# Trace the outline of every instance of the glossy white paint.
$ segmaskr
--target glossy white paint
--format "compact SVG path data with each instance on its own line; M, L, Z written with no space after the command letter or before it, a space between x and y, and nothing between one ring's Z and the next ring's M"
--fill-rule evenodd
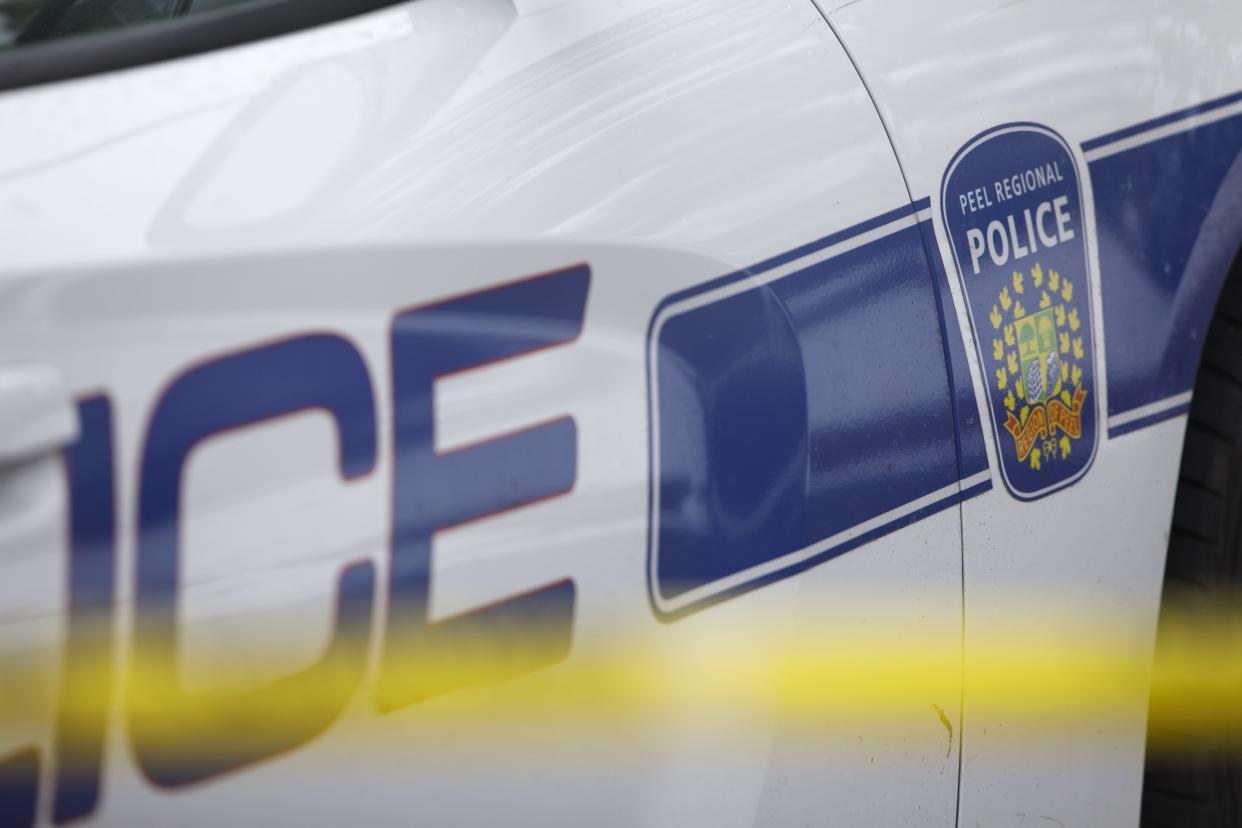
M818 0L857 64L882 113L913 197L937 196L945 168L956 151L976 134L998 124L1033 121L1054 127L1076 147L1090 139L1237 91L1242 65L1238 36L1242 13L1235 4L1197 0L1171 6L1157 2L1045 2L870 0L842 5ZM1123 618L1138 642L1153 638L1185 417L1117 439L1105 439L1090 474L1075 487L1035 503L1019 503L999 489L963 505L967 662L972 644L1000 634L1018 596L1041 595L1049 639L1070 642L1060 617L1092 606L1076 635L1088 635ZM1127 726L1067 729L1038 746L1005 730L1005 723L972 714L970 687L966 687L960 825L1017 826L1042 818L1062 825L1131 826L1138 823L1146 720L1136 714ZM1098 282L1094 294L1096 351L1105 375L1104 328ZM968 347L978 399L986 399L988 379L980 374L973 348ZM962 330L971 330L956 281L951 280ZM952 271L952 254L938 218L941 254ZM1084 156L1076 150L1089 205L1093 204ZM1135 687L1136 700L1145 698L1145 688ZM988 444L994 468L996 446Z
M881 587L898 599L855 608L833 637L883 623L939 645L960 637L960 525L954 510L920 522L827 565L668 626L653 619L646 588L647 433L644 352L648 320L661 298L904 204L907 193L879 119L849 60L815 7L803 0L576 0L557 4L477 0L421 0L357 19L224 52L0 96L0 116L14 150L0 160L0 212L5 229L0 277L0 351L62 370L75 394L106 389L115 402L121 524L119 637L123 656L131 623L138 454L154 401L173 376L204 357L310 330L340 331L364 353L380 418L380 462L371 476L343 483L334 468L328 420L312 413L217 438L196 453L186 471L182 618L186 683L201 688L276 678L306 664L325 644L334 575L349 560L372 560L385 580L392 471L388 323L395 310L588 260L594 272L584 334L575 344L443 380L437 410L442 450L568 413L578 423L578 476L572 494L439 535L432 612L442 618L569 575L578 585L574 654L602 646L621 629L658 635L670 679L699 641L760 623L818 639L824 610ZM720 733L678 706L631 727L615 749L596 743L534 746L520 755L426 737L427 726L453 717L451 696L381 717L373 711L373 674L343 720L304 748L189 790L159 792L136 771L120 719L111 727L98 825L239 824L269 813L302 824L638 824L951 824L954 815L958 751L928 702L956 717L956 692L935 700L910 687L913 726L895 738L843 721L810 745L796 727L768 714ZM62 537L38 558L45 575L0 577L6 641L25 641L29 594L56 606L64 558ZM194 666L224 648L242 676ZM53 673L58 639L52 622L36 651ZM31 733L4 734L0 755L31 740ZM576 663L522 679L533 686ZM479 691L503 701L506 687Z
M949 159L971 137L1002 122L1038 120L1074 143L1236 90L1242 71L1236 4L969 0L817 0L831 27L810 0L419 0L344 22L214 54L0 95L0 351L6 364L44 366L80 395L106 389L115 403L121 537L118 639L124 656L132 620L137 462L153 402L174 375L204 358L306 331L339 331L362 351L375 393L381 458L371 475L345 483L336 472L329 420L310 413L221 437L196 453L185 474L184 681L197 688L274 679L310 662L327 640L335 575L346 562L370 559L387 578L392 467L389 323L397 310L586 260L593 275L583 336L576 343L443 379L437 386L437 432L442 451L570 413L578 426L578 475L571 494L439 534L431 612L445 617L569 576L579 588L572 657L520 682L534 690L625 629L654 637L669 681L700 644L762 622L786 639L828 644L881 625L938 645L961 640L964 583L966 648L1000 632L1016 595L1040 594L1052 636L1059 613L1093 607L1102 621L1126 617L1138 641L1152 637L1184 419L1101 443L1097 462L1079 485L1036 503L1018 503L1001 487L816 568L668 625L655 621L647 592L647 325L662 298L937 192ZM650 721L618 724L617 742L541 744L514 753L426 734L461 713L451 696L380 717L374 710L375 667L343 720L303 748L186 791L160 792L137 771L119 715L110 730L102 804L91 825L237 824L272 815L307 824L902 825L1135 825L1143 754L1143 721L1031 744L971 712L969 686L963 728L956 694L932 699L910 687L911 725L896 736L843 720L811 738L771 710L720 733L688 709L671 705ZM63 474L52 456L0 465L0 670L50 699L59 669L65 551ZM48 729L0 720L0 753L49 742ZM1108 389L1097 282L1095 331L1101 395ZM237 673L201 668L225 649ZM960 330L970 337L963 301L951 279ZM976 398L987 392L968 340ZM508 686L472 692L503 704ZM825 634L824 608L844 607ZM949 744L932 702L950 718ZM953 267L943 230L939 254Z

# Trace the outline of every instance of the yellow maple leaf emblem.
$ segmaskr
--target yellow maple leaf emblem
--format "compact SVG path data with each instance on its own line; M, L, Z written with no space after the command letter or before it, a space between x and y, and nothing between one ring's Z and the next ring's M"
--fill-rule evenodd
M1013 312L1014 318L1017 319L1023 318L1026 314L1025 309L1020 301L1014 302Z
M1043 292L1041 296L1040 305L1040 309L1046 309L1052 305L1052 300L1047 292Z
M1011 412L1015 410L1016 401L1012 390L1005 395L1004 402L1007 409Z
M1081 325L1077 309L1073 309L1068 315L1069 325L1072 331L1077 332Z
M1039 263L1035 263L1031 270L1031 274L1033 283L1036 288L1041 287L1044 279L1042 268Z
M1041 467L1041 452L1038 448L1033 450L1030 456L1030 465L1033 470L1039 470Z
M1049 272L1049 287L1052 292L1057 292L1060 288L1060 275L1058 271L1053 270Z
M1060 440L1060 445L1061 457L1063 460L1069 457L1071 453L1071 443L1067 436L1063 435Z
M1030 407L1025 405L1021 409L1019 416L1021 424L1025 425L1030 413Z
M1024 277L1020 272L1015 271L1012 278L1013 286L1016 293L1021 294L1024 292Z
M1017 374L1019 369L1019 361L1016 352L1010 351L1007 356L1007 365L1011 373Z
M1066 313L1064 305L1058 305L1055 310L1054 314L1057 327L1064 327L1066 323Z
M1010 347L1013 347L1016 343L1015 331L1013 325L1009 325L1004 327L1004 336L1006 344Z
M1070 337L1069 333L1060 333L1060 352L1066 354L1070 353Z
M1068 390L1063 390L1060 395L1063 402L1066 406L1070 406L1072 403L1072 399L1070 394Z
M989 317L994 329L999 329L1003 318L998 308L994 305L990 314Z
M1072 385L1078 386L1081 384L1082 372L1080 368L1076 365L1072 367L1071 378Z
M1009 311L1012 305L1012 299L1007 286L1000 291L999 300L1001 307L1004 311Z
M1002 340L998 338L992 340L993 352L993 357L995 361L1001 361L1004 357L1004 344Z
M1064 301L1068 302L1072 301L1073 295L1073 286L1069 279L1064 279L1061 293Z
M1073 352L1075 359L1082 360L1084 356L1083 337L1078 337L1073 339Z
M997 384L997 391L1004 391L1008 386L1008 374L1003 367L996 370Z

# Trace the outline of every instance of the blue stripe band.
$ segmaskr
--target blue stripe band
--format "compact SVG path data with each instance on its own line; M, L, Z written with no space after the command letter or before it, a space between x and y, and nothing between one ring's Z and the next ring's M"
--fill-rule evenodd
M1088 152L1115 143L1136 135L1242 101L1242 91L1197 105L1146 121L1106 135L1082 143L1083 151Z
M1192 404L1187 403L1118 426L1109 428L1109 435L1110 439L1122 436L1187 414Z

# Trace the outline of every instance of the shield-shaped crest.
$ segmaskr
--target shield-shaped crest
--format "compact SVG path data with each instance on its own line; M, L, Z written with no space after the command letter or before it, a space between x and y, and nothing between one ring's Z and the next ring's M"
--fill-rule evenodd
M1060 135L1036 124L1017 124L997 128L975 138L953 158L942 185L941 217L953 251L958 278L980 360L1004 484L1014 496L1026 500L1042 497L1076 482L1090 468L1097 446L1096 372L1092 331L1091 278L1078 168L1072 151Z
M1020 375L1026 382L1025 399L1032 404L1042 403L1060 391L1060 363L1052 308L1017 320L1014 322L1019 351Z

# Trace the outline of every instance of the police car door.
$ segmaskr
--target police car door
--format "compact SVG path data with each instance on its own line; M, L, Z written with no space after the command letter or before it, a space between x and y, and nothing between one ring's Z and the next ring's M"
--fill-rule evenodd
M847 651L881 628L915 649L955 653L961 636L959 499L988 487L981 446L954 438L965 348L927 269L928 202L911 203L879 117L844 51L810 0L513 0L420 0L254 42L226 45L210 14L134 30L109 48L138 51L59 66L46 50L22 65L33 85L0 94L2 247L0 285L3 505L0 515L0 658L15 699L0 735L5 823L240 824L270 818L315 825L366 824L952 824L961 733L956 659L886 691L891 715L819 709L816 729L776 702L726 719L705 715L719 682L685 694L696 653L735 644L738 676L763 651ZM568 707L524 730L503 714L572 685L574 678L628 641L642 641L638 678L670 688L655 704L605 717ZM238 5L226 36L274 27Z
M960 328L971 332L974 381L989 454L1002 485L963 506L966 622L965 755L961 784L961 824L1015 824L1019 815L1065 825L1134 825L1138 822L1143 780L1147 687L1142 676L1124 683L1110 715L1044 715L1036 727L1016 727L976 692L971 667L1000 640L1037 642L1044 652L1071 652L1081 641L1118 640L1140 652L1152 648L1187 410L1215 297L1237 251L1242 183L1237 37L1242 18L1238 5L1195 0L1179 4L1174 28L1159 4L1050 2L1033 4L956 0L933 4L904 0L850 4L819 0L877 98L914 195L932 197L944 283L951 292Z

